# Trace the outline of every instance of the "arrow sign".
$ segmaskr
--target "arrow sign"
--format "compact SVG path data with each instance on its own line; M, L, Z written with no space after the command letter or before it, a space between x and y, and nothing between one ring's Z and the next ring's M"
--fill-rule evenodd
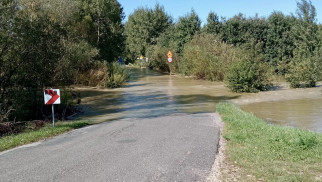
M44 95L45 105L61 104L60 103L60 90L58 89L47 89L44 91Z

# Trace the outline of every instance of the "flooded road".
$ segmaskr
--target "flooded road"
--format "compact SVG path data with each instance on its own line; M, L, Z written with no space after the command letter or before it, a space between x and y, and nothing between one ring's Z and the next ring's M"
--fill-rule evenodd
M216 103L228 101L239 105L247 111L253 112L257 116L274 123L291 126L322 132L322 90L321 86L316 88L308 89L293 89L279 88L275 91L263 92L254 94L250 93L243 94L230 92L221 82L212 82L166 75L146 69L131 69L131 81L125 88L111 89L83 88L76 88L81 94L85 112L77 119L88 119L99 122L125 118L147 118L168 115L178 113L190 113L211 112L215 112Z

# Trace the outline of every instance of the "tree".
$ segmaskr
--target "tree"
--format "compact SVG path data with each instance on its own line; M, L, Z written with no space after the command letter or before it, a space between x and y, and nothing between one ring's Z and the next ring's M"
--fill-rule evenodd
M292 87L315 87L316 83L321 77L321 58L320 60L321 52L321 45L320 41L319 28L315 21L316 11L315 13L315 8L310 1L303 0L297 3L297 19L294 26L292 28L293 39L295 47L294 52L294 57L290 65L290 69L286 75L286 79L290 82Z
M286 16L280 12L273 12L268 19L268 23L269 27L267 33L267 38L265 50L265 60L270 63L274 67L276 72L284 75L286 71L285 66L290 60L293 56L293 51L295 47L293 39L292 31L292 27L294 26L296 19L290 16Z
M165 13L164 8L157 4L154 9L139 8L135 10L133 14L130 15L128 21L125 25L126 47L128 53L130 58L133 59L141 55L145 56L147 48L151 45L156 45L159 37L162 33L166 31L168 27L172 24L172 18Z
M246 36L247 32L249 26L244 15L241 13L226 21L223 26L223 40L229 44L237 45L244 44L247 40Z
M175 25L175 32L173 41L174 41L175 48L177 53L182 53L183 50L186 43L193 39L194 35L198 33L200 31L201 27L201 21L197 14L192 9L192 12L183 17L180 17L178 22Z
M314 6L312 4L310 0L309 1L305 0L300 0L300 2L297 2L297 8L296 13L299 19L300 19L307 22L315 22L316 18L316 10Z
M1 30L1 39L0 46L1 50L0 61L0 92L1 90L0 103L1 107L5 110L15 109L15 116L19 119L23 118L27 119L40 113L36 103L41 100L37 95L45 86L53 86L61 82L57 81L56 65L60 60L63 53L61 42L61 37L65 36L62 27L52 19L49 12L42 8L42 1L31 1L20 1L19 5L16 1L9 1L5 4L0 5L7 10L2 15L7 20L1 23L5 25Z
M104 60L111 61L115 60L123 53L124 49L124 39L123 35L124 29L122 22L124 15L123 10L121 6L117 0L78 0L80 8L80 18L76 32L80 33L79 37L80 36L84 38L93 46L99 50L99 58Z
M309 56L319 47L320 42L318 38L318 26L315 22L316 16L316 12L315 8L310 1L305 0L301 0L301 2L297 2L297 11L296 9L298 19L295 24L295 25L292 30L293 32L294 39L294 43L296 47L296 51L300 54L305 54Z
M207 33L218 34L221 32L222 23L219 19L219 17L216 13L212 12L210 12L207 19L207 23L205 27L205 30Z

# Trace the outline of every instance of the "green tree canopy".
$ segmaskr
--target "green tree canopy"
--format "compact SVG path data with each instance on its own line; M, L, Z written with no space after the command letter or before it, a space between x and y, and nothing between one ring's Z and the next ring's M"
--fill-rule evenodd
M215 13L213 12L210 12L207 18L207 24L205 26L205 30L207 33L218 34L221 32L222 24L223 23L219 20L219 16Z
M175 25L174 43L176 51L176 52L181 53L183 50L186 43L193 39L194 35L198 33L200 31L201 27L201 21L197 14L192 10L193 11L185 16L181 17L180 17L178 22Z
M296 13L299 19L300 19L307 22L314 22L316 19L316 10L314 6L312 4L310 0L299 0L301 1L297 2L297 8Z
M124 36L123 38L124 27L122 23L124 16L123 10L121 6L117 0L78 0L80 8L80 21L76 30L80 35L82 37L99 50L99 58L104 60L111 61L116 60L118 56L122 55L124 48Z
M157 4L156 3L154 9L141 8L135 10L134 13L129 16L128 21L125 25L126 47L128 55L132 60L141 55L146 55L146 51L148 46L157 44L159 36L166 31L168 27L172 24L172 18L164 12L164 8Z
M294 25L296 19L290 16L285 16L283 13L279 12L274 12L269 16L268 21L268 28L266 44L265 56L267 61L271 63L271 65L276 66L277 66L286 59L287 60L293 57L294 44L292 38L292 34L291 30Z

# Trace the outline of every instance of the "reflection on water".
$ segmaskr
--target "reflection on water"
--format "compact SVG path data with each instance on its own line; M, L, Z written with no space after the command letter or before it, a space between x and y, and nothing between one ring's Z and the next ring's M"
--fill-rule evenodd
M83 88L79 90L83 98L82 102L89 109L78 119L88 119L96 121L105 121L123 118L141 118L154 117L178 113L215 112L215 103L226 101L235 101L242 97L247 99L253 96L250 94L239 94L230 92L222 83L211 82L207 81L190 79L167 75L146 69L131 69L131 81L125 88L113 89L103 89ZM265 103L250 104L242 107L246 110L253 112L260 117L278 123L303 128L311 129L317 131L322 132L322 125L321 121L322 115L321 111L322 103L322 96L320 100L308 100L289 101Z
M251 104L243 106L242 108L247 111L252 112L257 116L266 120L271 123L302 128L314 131L321 132L322 134L322 98L318 99L306 99L285 101L271 102L267 102Z
M110 120L124 118L141 118L161 116L176 113L188 113L211 112L215 112L215 104L221 101L225 101L237 98L241 95L239 94L232 93L220 83L211 82L199 80L187 79L174 76L170 76L146 69L133 69L131 72L131 81L125 88L115 89L96 89L88 88L78 89L84 99L85 106L89 108L85 114L79 119L88 119L100 121Z

